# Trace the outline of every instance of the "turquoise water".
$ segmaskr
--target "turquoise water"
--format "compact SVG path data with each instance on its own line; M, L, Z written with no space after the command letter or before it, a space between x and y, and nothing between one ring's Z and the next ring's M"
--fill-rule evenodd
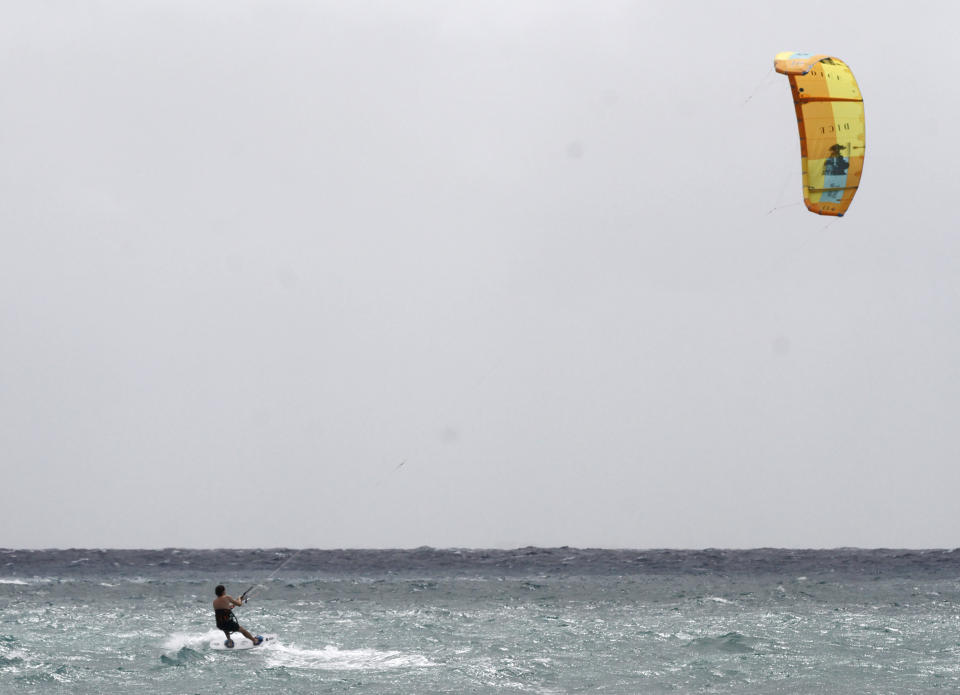
M848 559L797 565L772 559L763 569L739 569L735 553L725 569L708 569L696 563L623 574L595 559L573 569L561 559L581 552L565 549L550 562L479 568L466 563L429 569L429 562L406 568L393 556L376 567L349 565L284 569L267 580L269 565L245 576L231 565L210 570L143 564L111 566L108 554L84 563L81 572L62 562L62 576L28 574L32 570L57 568L57 561L8 563L0 577L0 693L206 693L211 691L309 693L489 693L509 691L539 693L907 693L960 691L960 575L951 564L905 566L889 559L850 571ZM255 633L276 634L276 640L254 649L233 652L211 648L224 637L214 628L210 603L218 580L237 596L253 581L264 581L249 604L236 612L240 623Z

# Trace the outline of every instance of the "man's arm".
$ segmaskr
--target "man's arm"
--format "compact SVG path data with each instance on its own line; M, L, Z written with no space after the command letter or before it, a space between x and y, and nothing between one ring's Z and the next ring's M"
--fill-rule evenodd
M243 601L242 600L238 600L234 598L231 596L227 596L227 598L231 603L233 605L238 607L243 605Z

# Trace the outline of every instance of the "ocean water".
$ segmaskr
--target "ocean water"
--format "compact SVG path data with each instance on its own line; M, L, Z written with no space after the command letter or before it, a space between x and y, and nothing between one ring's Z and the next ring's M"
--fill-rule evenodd
M875 550L625 551L571 549L421 550L42 550L0 550L0 693L504 693L913 693L960 692L960 552ZM217 582L235 596L252 584L261 583L248 605L236 611L240 623L253 632L276 635L276 639L254 649L229 651L212 647L224 638L214 627L211 603Z

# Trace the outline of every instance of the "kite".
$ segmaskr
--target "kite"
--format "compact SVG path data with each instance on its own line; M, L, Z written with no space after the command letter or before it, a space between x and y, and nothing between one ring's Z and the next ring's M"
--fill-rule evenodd
M865 128L863 99L853 74L847 65L837 58L822 54L783 52L775 56L774 69L789 78L799 129L804 198L807 209L821 215L842 216L850 205L860 183L865 153Z

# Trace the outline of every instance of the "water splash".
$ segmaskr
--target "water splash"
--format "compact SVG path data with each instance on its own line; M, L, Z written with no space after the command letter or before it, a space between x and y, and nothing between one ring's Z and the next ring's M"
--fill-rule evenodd
M265 653L269 665L275 667L299 668L304 669L356 671L378 671L408 668L422 668L434 666L432 662L424 656L417 654L408 654L397 651L384 651L367 648L344 650L329 645L321 649L306 649L279 644L269 645Z

